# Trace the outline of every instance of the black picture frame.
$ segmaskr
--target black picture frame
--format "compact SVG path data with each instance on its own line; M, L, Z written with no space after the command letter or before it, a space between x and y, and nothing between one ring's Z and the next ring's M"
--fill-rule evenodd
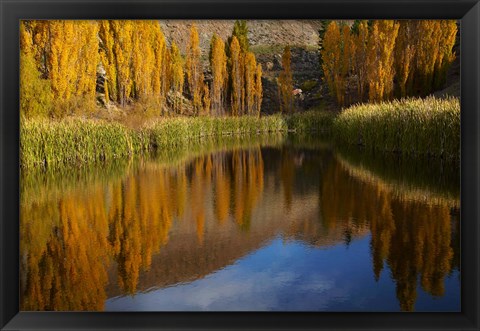
M1 240L0 325L3 330L41 329L49 330L68 329L139 329L327 329L392 329L479 330L479 247L480 229L479 225L480 155L480 65L480 5L477 0L381 0L326 0L284 0L278 1L256 0L179 0L103 1L81 0L64 1L54 0L0 0L0 22L1 26L0 43L0 98L1 102L0 123L0 186ZM175 313L55 312L19 312L19 132L19 20L24 19L159 19L163 18L202 19L300 19L336 18L389 19L459 19L461 23L461 120L462 126L461 171L461 313L455 313L244 313L195 313L179 312Z

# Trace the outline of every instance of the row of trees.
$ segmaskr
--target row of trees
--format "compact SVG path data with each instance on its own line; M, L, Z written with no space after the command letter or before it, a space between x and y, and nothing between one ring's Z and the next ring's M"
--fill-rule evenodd
M325 79L332 95L341 106L356 101L365 101L376 102L394 97L417 96L424 96L439 88L445 83L447 70L455 57L453 49L456 40L457 28L456 22L451 20L377 20L373 21L357 20L351 27L345 23L338 24L334 21L329 22L324 33L321 52L323 70ZM357 100L346 99L346 92L352 84L356 87Z
M231 111L233 115L254 114L260 115L261 102L263 94L261 78L262 76L262 69L261 64L257 64L255 56L249 49L248 30L246 21L236 21L234 27L232 35L228 40L228 47L226 48L227 64L228 71L230 74L228 86L230 98ZM211 61L215 63L213 56Z
M91 21L22 21L20 28L21 54L20 103L22 112L28 116L41 114L54 111L58 112L61 107L67 110L82 100L83 103L95 102L97 64L99 59L97 35L99 31L98 23Z
M186 113L184 95L189 98L194 115L205 114L219 115L229 113L233 115L259 114L262 100L262 68L256 61L254 54L248 51L247 27L245 21L236 21L233 33L226 47L224 41L216 35L212 37L209 61L212 78L206 81L199 40L198 30L194 24L190 27L190 35L185 57L174 41L168 46L158 21L107 20L101 21L21 21L21 108L23 114L29 117L42 114L66 115L78 109L95 107L96 93L100 86L107 103L112 102L122 107L137 103L146 104L160 110L170 109L179 114ZM105 83L99 85L97 72L104 71Z

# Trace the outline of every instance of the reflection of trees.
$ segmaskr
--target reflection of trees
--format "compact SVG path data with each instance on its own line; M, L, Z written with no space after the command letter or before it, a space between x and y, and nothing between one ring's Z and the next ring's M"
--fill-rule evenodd
M434 161L428 158L413 158L410 156L401 156L394 154L373 153L365 150L341 145L337 154L337 159L340 163L345 164L348 171L354 177L364 181L375 182L396 193L412 200L418 200L422 198L426 198L430 201L437 200L444 200L439 203L446 203L450 204L454 201L459 206L460 184L460 177L459 164L452 160L438 160Z
M168 234L172 221L172 215L175 210L179 212L184 207L178 207L178 202L172 198L180 195L172 193L170 181L181 182L181 179L172 179L175 175L170 174L168 169L155 169L141 170L127 177L122 184L114 187L112 195L117 198L112 203L109 214L110 224L110 242L113 248L114 258L118 265L118 281L121 288L127 293L135 293L140 269L147 270L151 263L151 257L168 241ZM176 190L183 191L184 189L181 184Z
M211 165L211 161L207 160L207 156L203 158L198 158L193 162L194 170L194 175L191 180L191 206L194 217L196 224L198 242L201 244L203 243L205 219L205 195L207 187L210 181Z
M263 189L263 161L260 148L245 151L237 150L232 153L231 170L233 198L233 214L236 222L244 229L248 229L250 225L252 211L258 200Z
M458 250L458 245L451 246L451 223L450 206L443 203L429 204L412 199L405 199L389 190L384 186L372 182L360 181L348 175L347 171L343 169L340 163L332 163L330 167L325 174L320 196L324 223L327 227L333 228L347 218L357 223L368 222L372 234L371 247L373 266L375 277L379 278L385 262L389 264L397 289L397 295L402 311L413 311L416 298L417 279L419 278L421 287L428 293L435 296L443 295L445 277L452 271L453 263L454 249Z
M280 179L282 183L285 204L287 211L291 209L293 191L294 183L295 169L293 161L292 163L293 154L288 151L285 147L282 151L282 156L280 168Z
M27 199L22 202L21 246L22 254L22 310L102 310L106 297L105 290L109 261L114 260L117 266L117 280L122 292L132 294L136 292L140 272L150 269L152 258L167 241L173 218L184 217L185 205L189 203L196 226L199 243L203 243L206 213L205 198L209 190L216 192L216 198L212 203L220 222L227 220L230 204L233 209L231 214L239 225L248 227L252 212L263 189L263 163L259 147L250 151L242 150L197 158L191 162L192 176L187 176L185 165L181 163L177 169L144 163L138 170L133 171L122 180L113 180L106 183L98 181L77 190L70 188L63 192L59 188L47 199Z
M110 279L122 294L132 294L145 288L141 282L154 272L158 279L152 279L150 285L154 286L156 280L165 285L174 280L190 280L231 262L281 231L286 239L301 240L317 247L339 243L342 239L347 244L356 236L371 232L371 250L374 275L378 280L386 262L396 285L401 310L413 310L416 298L417 281L426 292L436 296L443 295L445 277L459 266L459 210L447 203L453 199L436 199L430 204L415 198L405 198L371 176L360 176L361 172L346 168L348 163L335 161L332 153L284 148L280 150L261 150L257 147L247 150L225 151L169 166L144 161L140 166L133 166L123 179L91 180L78 187L73 184L64 189L57 187L40 199L30 191L22 195L21 214L21 309L26 310L101 310L106 297L107 271L113 275ZM166 244L175 219L180 220L175 226L186 229L173 245L162 248ZM247 237L230 232L249 229L253 229ZM173 254L173 248L180 248L179 253ZM168 266L157 261L170 261Z
M60 198L52 204L33 205L27 206L22 211L22 217L33 217L28 224L22 224L22 254L24 258L22 262L21 310L102 310L106 296L104 288L107 281L107 276L104 266L108 260L109 250L107 239L108 227L102 189L97 185L88 193L70 194ZM36 230L51 219L50 233L41 232L41 237L37 238ZM41 218L37 218L39 210L42 214Z
M215 172L214 186L215 190L215 198L214 202L215 206L215 214L216 218L220 223L224 223L228 217L230 202L230 194L231 186L229 178L226 173L226 164L224 154L218 154L214 156L216 165Z
M392 202L392 209L395 215L399 215L395 219L396 233L391 236L390 254L387 260L391 268L393 278L397 280L397 295L403 310L413 310L416 295L414 285L418 276L420 276L420 284L425 291L435 296L440 296L444 294L444 279L451 272L453 251L450 245L451 238L450 209L446 206L429 206L416 202L407 204L397 201Z
M322 184L320 188L320 202L322 214L321 218L325 228L332 230L339 226L351 226L362 227L367 223L368 219L377 213L375 204L372 204L374 198L375 192L368 187L348 177L346 173L341 170L336 162L331 162L329 167L326 169L322 179Z
M22 243L21 249L26 261L22 266L22 274L27 276L22 281L22 310L102 310L106 296L105 291L108 261L113 258L118 264L118 285L127 293L135 293L139 273L141 269L148 269L152 256L166 243L172 219L172 211L184 209L169 193L171 176L166 168L142 171L129 176L123 181L114 181L105 186L96 183L89 188L71 192L60 198L44 201L40 204L22 203ZM36 237L34 230L43 229L42 223L53 219L50 229L41 232L41 237ZM181 185L176 185L179 192L185 188ZM183 182L180 177L176 182Z

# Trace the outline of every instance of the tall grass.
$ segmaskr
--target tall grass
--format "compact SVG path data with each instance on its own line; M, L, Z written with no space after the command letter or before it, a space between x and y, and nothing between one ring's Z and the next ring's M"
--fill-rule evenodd
M149 124L144 128L150 139L148 144L155 149L177 147L202 137L232 135L286 131L287 127L284 120L281 116L276 115L258 118L253 116L233 117L182 117L166 119L160 119Z
M22 167L27 168L38 166L46 167L63 163L84 163L124 157L132 153L133 147L132 135L129 129L117 123L111 123L102 121L84 120L76 118L60 121L38 120L22 120L20 128L20 159ZM139 139L135 139L137 145L141 146Z
M460 101L454 98L440 99L430 97L425 99L408 99L376 104L367 104L350 107L337 116L333 112L319 111L310 111L289 115L276 115L260 117L247 116L239 117L184 117L164 118L150 121L139 128L131 128L117 122L112 121L75 118L68 118L61 121L22 119L20 130L20 162L23 169L40 167L49 168L64 165L75 165L127 157L148 152L168 154L172 150L190 148L200 143L204 144L215 138L230 136L244 136L275 132L285 133L290 130L299 133L308 134L313 131L321 133L333 132L334 141L364 145L367 149L400 152L411 155L435 155L447 158L459 158L460 150ZM222 139L214 139L216 144Z
M276 115L261 117L246 116L240 117L187 117L165 118L151 121L141 128L133 129L119 123L102 120L91 120L76 118L65 119L61 121L41 120L30 120L22 119L20 131L21 142L20 147L21 167L25 169L36 167L55 167L61 165L81 164L126 157L147 152L164 153L169 150L191 147L201 141L203 143L216 137L244 135L255 135L259 133L286 132L290 130L297 130L301 131L315 129L320 130L322 125L326 125L323 113L317 112L313 114L284 116Z
M448 158L460 158L460 102L457 98L440 99L429 97L424 99L405 99L375 104L365 104L353 106L342 112L333 122L333 134L336 141L364 145L367 149L399 152L411 155L433 155Z

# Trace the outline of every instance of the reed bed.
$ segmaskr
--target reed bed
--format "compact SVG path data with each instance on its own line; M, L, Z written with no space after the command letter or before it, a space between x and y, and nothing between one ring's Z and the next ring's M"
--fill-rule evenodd
M432 97L428 97L424 99L405 99L375 104L363 104L353 106L343 111L333 122L333 134L336 141L362 145L369 149L404 153L414 155L425 155L438 156L446 158L460 158L460 101L456 98L439 99Z
M180 149L190 148L199 143L206 143L214 138L217 144L227 136L242 136L243 140L245 136L270 133L285 133L290 130L301 131L313 129L320 130L320 125L326 125L325 116L322 112L308 112L304 115L292 115L288 116L276 115L260 117L249 116L237 117L179 117L159 119L151 121L141 128L132 129L120 123L94 119L71 118L58 121L39 119L30 120L22 119L20 131L20 161L22 169L37 168L49 168L65 165L93 163L100 161L122 158L145 153L166 153Z
M105 160L100 167L94 163L83 163L73 167L58 167L22 169L20 185L22 203L36 203L61 196L65 191L71 191L97 183L106 183L115 179L125 178L127 174L136 169L141 162L157 167L170 167L175 168L186 164L198 157L208 154L223 153L238 150L246 150L261 147L280 147L284 143L286 136L280 133L274 133L254 135L236 135L221 137L213 136L191 142L187 148L169 148L158 150L143 156L127 158L111 159Z
M150 123L146 126L145 130L150 138L149 143L153 149L172 148L179 147L204 137L235 135L243 135L273 132L282 132L288 130L285 121L281 116L275 115L258 118L253 116L233 117L182 117L166 119L160 119Z
M59 164L86 163L129 156L132 152L133 147L131 130L117 123L81 119L77 118L60 121L38 120L23 120L20 129L20 159L22 168L39 167L47 167Z
M302 134L313 132L332 134L335 142L362 145L371 150L399 152L411 155L432 155L447 158L460 158L460 104L457 98L439 99L429 97L425 99L405 99L377 104L367 104L352 106L339 114L323 111L310 111L289 115L226 117L183 117L163 118L150 121L140 128L131 128L118 122L94 119L70 118L57 121L42 119L22 119L20 130L20 161L22 169L56 167L64 165L76 165L129 157L146 153L168 154L175 150L191 148L195 145L207 143L214 138L216 145L227 136L246 136L269 133L284 133L291 131Z
M326 134L330 133L336 113L328 111L316 111L312 110L307 112L297 113L293 114L286 117L287 126L290 131L301 132L316 132Z

